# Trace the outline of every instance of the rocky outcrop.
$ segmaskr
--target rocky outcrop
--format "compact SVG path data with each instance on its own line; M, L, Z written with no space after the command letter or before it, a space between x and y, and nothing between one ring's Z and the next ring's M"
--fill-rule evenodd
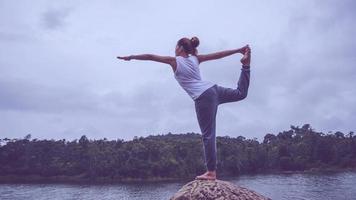
M194 180L188 183L181 188L174 196L169 199L172 200L270 200L270 199L259 194L253 191L233 184L229 182L219 180L213 181Z

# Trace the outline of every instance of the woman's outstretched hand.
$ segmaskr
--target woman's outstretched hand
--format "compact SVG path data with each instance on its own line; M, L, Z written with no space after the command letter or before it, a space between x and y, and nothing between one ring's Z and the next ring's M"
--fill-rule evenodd
M118 59L121 59L126 61L130 61L131 60L131 56L122 56L124 57L120 56L117 56Z

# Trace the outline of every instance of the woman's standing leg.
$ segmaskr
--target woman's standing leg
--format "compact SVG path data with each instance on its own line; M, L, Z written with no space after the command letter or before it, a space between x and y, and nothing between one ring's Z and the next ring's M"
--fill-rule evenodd
M202 133L202 137L204 150L204 155L207 171L215 173L216 167L216 117L218 105L219 104L218 99L217 86L215 85L203 93L195 102L195 107L198 120L200 128ZM215 177L207 177L206 179L210 178L215 179ZM199 175L197 178L199 179Z
M247 95L249 85L250 73L249 67L245 67L250 65L250 49L248 49L241 60L241 62L244 66L240 75L237 89L225 88L215 85L204 92L199 98L195 100L195 104L196 112L203 139L205 160L207 168L207 172L202 175L196 177L197 179L212 180L216 180L216 167L217 163L216 158L216 117L218 106L219 104L229 102L236 101L244 99Z

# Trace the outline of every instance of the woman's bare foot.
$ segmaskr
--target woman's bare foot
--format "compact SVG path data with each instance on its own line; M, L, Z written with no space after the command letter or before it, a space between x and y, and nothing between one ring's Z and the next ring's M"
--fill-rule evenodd
M251 54L251 49L248 47L245 52L243 57L240 59L242 60L240 60L243 66L250 66Z
M208 171L204 173L205 174L200 175L195 178L197 180L216 180L216 172L214 171Z

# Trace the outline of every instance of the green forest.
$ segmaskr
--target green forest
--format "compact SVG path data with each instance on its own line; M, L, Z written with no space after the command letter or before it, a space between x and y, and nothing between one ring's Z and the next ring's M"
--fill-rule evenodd
M176 179L193 178L205 170L201 135L196 133L177 134L167 133L169 134L144 137L135 137L132 141L102 139L98 140L91 140L84 135L78 140L69 141L65 140L45 140L31 139L31 134L22 139L11 139L5 138L0 140L0 179L9 181L29 177L52 178L74 180L88 180L92 181L103 180L111 181L130 180ZM291 125L290 130L280 132L276 134L266 134L261 142L256 139L247 139L243 136L233 137L226 136L217 138L218 176L236 176L248 173L270 173L288 171L306 171L335 169L340 170L356 168L356 137L353 132L346 133L338 132L327 134L313 130L309 123L300 127Z

